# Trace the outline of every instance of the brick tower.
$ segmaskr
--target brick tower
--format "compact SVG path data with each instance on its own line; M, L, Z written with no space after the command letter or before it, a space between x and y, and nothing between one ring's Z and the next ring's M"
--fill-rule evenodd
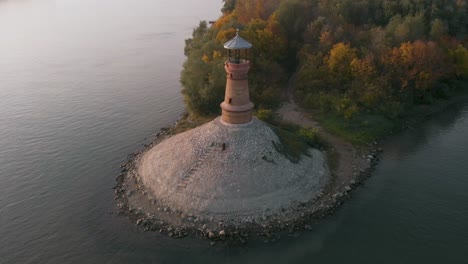
M224 102L221 103L222 113L222 121L231 124L244 124L249 123L252 119L252 109L254 108L254 104L250 100L248 82L248 72L250 68L250 62L246 59L247 51L253 46L251 44L239 36L239 31L238 29L235 37L224 44L224 48L228 49L229 57L225 64L225 69L227 73L227 78ZM241 51L244 50L244 59L241 58Z

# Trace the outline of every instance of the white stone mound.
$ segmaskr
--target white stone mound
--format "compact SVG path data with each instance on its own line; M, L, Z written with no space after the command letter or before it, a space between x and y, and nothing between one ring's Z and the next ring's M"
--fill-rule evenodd
M329 173L323 153L311 148L308 156L303 156L298 163L293 163L277 151L273 143L280 145L278 137L266 124L254 118L251 123L243 125L233 125L225 124L218 118L208 123L189 131L171 137L156 145L144 154L137 165L138 172L146 188L158 202L176 210L180 210L188 214L237 220L241 218L275 214L295 203L311 202L323 188L329 179Z

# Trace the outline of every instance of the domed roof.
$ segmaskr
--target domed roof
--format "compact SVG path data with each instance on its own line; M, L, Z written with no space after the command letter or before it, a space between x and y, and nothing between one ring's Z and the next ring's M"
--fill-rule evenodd
M228 41L224 44L224 48L232 50L235 50L248 49L252 47L252 44L247 41L241 37L239 35L239 29L237 29L237 31L236 36L232 39Z

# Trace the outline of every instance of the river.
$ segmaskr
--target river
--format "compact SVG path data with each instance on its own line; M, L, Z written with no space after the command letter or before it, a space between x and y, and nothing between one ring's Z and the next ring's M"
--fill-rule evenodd
M34 0L12 1L0 0L0 263L278 263L467 263L468 237L468 122L468 102L457 104L420 125L395 136L384 145L384 152L374 173L333 216L313 225L313 231L301 233L298 238L285 235L276 243L251 242L245 247L210 246L208 242L195 239L174 240L155 233L147 233L134 226L124 217L115 215L113 188L121 163L161 128L172 124L184 110L179 81L179 76L184 59L183 51L184 41L200 20L213 20L218 17L222 1L140 0Z

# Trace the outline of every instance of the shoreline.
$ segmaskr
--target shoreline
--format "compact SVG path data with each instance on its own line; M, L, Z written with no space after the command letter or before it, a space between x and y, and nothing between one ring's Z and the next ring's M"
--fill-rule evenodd
M313 229L312 225L318 221L333 213L339 205L349 198L350 191L361 183L359 178L366 179L367 177L354 177L352 181L342 184L336 185L336 177L332 175L330 180L322 190L318 197L307 203L293 204L284 211L278 214L266 216L260 216L256 219L251 218L241 222L231 222L225 219L205 219L190 215L186 215L159 204L149 196L136 171L136 165L139 159L145 152L165 139L177 133L179 124L188 117L184 116L170 127L161 129L149 144L145 144L142 149L129 155L129 159L121 166L121 172L117 178L117 184L114 188L118 210L118 214L127 216L130 221L146 231L155 231L174 238L191 237L207 238L211 241L229 241L235 244L246 244L248 239L259 239L265 242L274 242L283 235L297 236L299 232ZM361 169L360 174L370 174L371 165L365 169ZM338 192L337 186L341 187ZM177 225L172 224L177 221Z
M304 204L293 205L282 215L277 215L254 219L248 219L242 223L233 225L218 219L200 219L195 216L183 214L166 207L158 207L158 212L147 213L144 206L156 207L158 203L149 197L135 170L135 164L143 153L170 136L180 133L180 124L188 120L186 113L170 127L163 128L154 137L149 144L145 144L142 149L129 155L129 159L121 166L121 172L117 178L117 184L114 188L118 210L118 214L127 216L130 221L144 230L158 232L174 238L195 237L207 239L213 246L216 241L221 241L241 245L246 244L249 239L262 240L266 243L275 241L285 235L292 236L298 236L300 232L313 230L313 224L332 214L347 200L352 197L352 190L363 184L366 179L370 177L379 159L379 154L383 151L378 143L374 142L361 149L357 149L348 142L325 131L320 127L319 133L328 142L332 139L331 151L337 154L338 165L330 170L332 177L322 191L318 198ZM433 110L404 123L414 125L422 121L454 104L468 99L468 95L463 95L443 102L432 107ZM409 127L409 125L400 130L389 134L390 137ZM302 118L318 125L319 124L303 115ZM178 225L171 224L175 218L180 219ZM303 114L296 105L295 113ZM139 207L134 206L135 201L143 206ZM303 122L301 126L307 127L307 122Z

